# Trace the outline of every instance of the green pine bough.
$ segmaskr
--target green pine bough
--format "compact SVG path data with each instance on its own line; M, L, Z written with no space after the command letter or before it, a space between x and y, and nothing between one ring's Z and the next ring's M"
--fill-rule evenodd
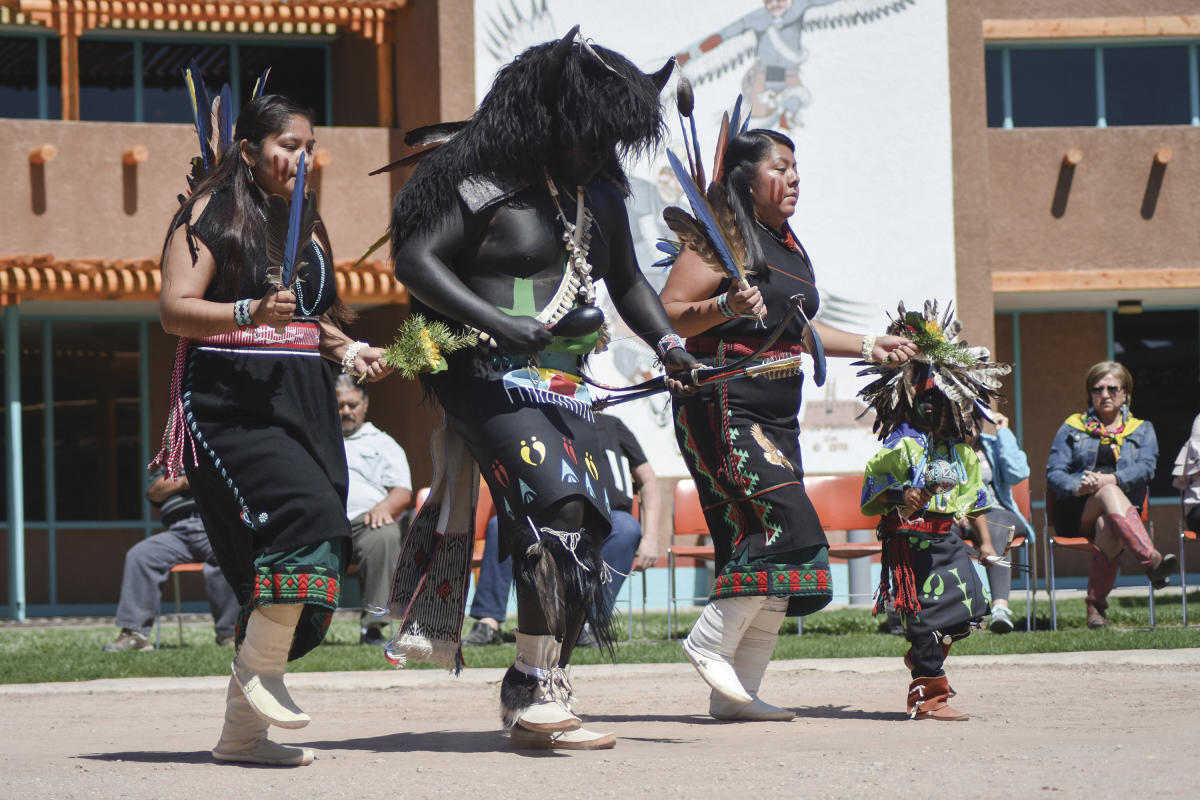
M412 379L421 374L441 372L448 367L444 355L476 344L478 340L477 334L473 332L455 333L444 323L439 321L429 321L420 314L412 314L398 329L395 341L384 349L383 362L397 371L405 378Z

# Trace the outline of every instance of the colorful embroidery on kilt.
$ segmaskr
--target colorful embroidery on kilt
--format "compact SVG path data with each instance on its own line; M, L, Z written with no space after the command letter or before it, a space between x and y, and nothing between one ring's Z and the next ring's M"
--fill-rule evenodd
M686 412L682 404L677 410L675 417L677 429L684 433L683 450L694 468L691 473L701 475L707 484L711 493L726 501L730 499L728 494L724 490L705 463L697 447L694 435L689 424Z
M299 567L288 568L284 573L272 572L269 568L261 567L255 577L253 592L255 604L260 600L267 600L273 603L309 603L337 609L340 587L338 576L330 573L322 567L313 567L314 572L302 572Z
M752 565L743 567L729 567L717 576L710 596L714 598L768 595L789 596L822 595L832 592L828 569L797 569L781 565L777 569L767 565Z

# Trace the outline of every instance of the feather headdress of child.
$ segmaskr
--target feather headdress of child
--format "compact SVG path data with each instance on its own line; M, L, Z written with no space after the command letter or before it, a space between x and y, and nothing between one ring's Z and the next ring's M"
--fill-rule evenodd
M1011 372L1011 365L993 362L987 347L969 347L967 342L958 340L962 325L954 318L952 302L939 319L937 300L926 300L923 312L908 311L903 302L899 302L896 319L889 318L888 334L907 337L917 345L919 352L904 364L854 362L863 367L858 376L875 376L874 380L859 392L859 396L877 415L872 429L883 440L903 423L914 417L916 397L932 386L947 399L956 435L962 439L980 420L992 421L989 411L990 402L998 396L1002 377Z

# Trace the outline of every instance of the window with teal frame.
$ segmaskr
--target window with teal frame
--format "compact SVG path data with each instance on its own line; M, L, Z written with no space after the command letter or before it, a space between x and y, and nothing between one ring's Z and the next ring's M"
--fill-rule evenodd
M58 38L48 34L0 31L0 118L52 119L61 117L61 58Z
M102 30L86 33L79 41L79 73L80 120L89 121L191 123L190 106L181 72L194 59L200 66L208 89L214 94L228 81L235 110L245 102L257 78L268 65L272 68L267 91L288 97L313 110L317 125L330 125L332 113L331 39L324 37L284 36L270 37L253 36L243 37L153 34L133 35L127 32ZM46 81L52 81L57 94L58 78L50 75L46 65ZM5 96L0 82L0 102ZM0 81L6 69L0 65ZM35 81L23 77L25 85Z
M1033 127L1096 127L1142 125L1200 125L1200 69L1197 52L1198 42L1133 40L1101 44L1064 42L994 46L985 49L985 64L988 128Z

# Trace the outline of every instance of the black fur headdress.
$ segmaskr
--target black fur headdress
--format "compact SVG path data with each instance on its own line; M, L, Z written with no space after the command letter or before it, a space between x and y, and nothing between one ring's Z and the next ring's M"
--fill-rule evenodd
M490 90L466 123L432 126L424 131L437 131L441 134L424 140L414 130L405 140L410 144L444 141L421 160L410 180L396 197L391 223L394 249L414 233L430 229L456 201L458 186L466 177L479 176L507 185L540 182L547 167L553 165L555 153L565 146L578 145L609 150L602 176L628 192L628 183L620 162L623 157L639 155L657 145L665 132L658 96L674 66L671 60L657 73L647 75L618 53L577 38L578 25L564 39L530 47L499 71Z

